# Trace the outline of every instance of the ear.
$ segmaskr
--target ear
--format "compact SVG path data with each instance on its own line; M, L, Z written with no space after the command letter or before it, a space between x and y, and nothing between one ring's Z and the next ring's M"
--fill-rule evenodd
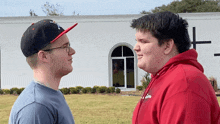
M40 50L38 53L38 59L43 62L47 62L49 57L48 56L49 53L48 53L44 51Z
M164 54L167 55L171 53L175 46L174 40L172 39L170 39L164 43L165 47Z

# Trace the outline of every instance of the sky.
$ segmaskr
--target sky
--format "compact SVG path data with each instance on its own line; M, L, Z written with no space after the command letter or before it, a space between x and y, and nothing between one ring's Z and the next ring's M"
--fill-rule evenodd
M141 11L146 10L144 11L149 11L153 9L158 6L167 5L173 1L174 0L0 0L0 17L6 17L25 16L29 16L29 12L31 8L38 16L46 16L46 15L42 10L42 6L47 2L54 5L58 4L62 7L64 15L73 15L73 13L81 15L110 15L131 14L140 14Z

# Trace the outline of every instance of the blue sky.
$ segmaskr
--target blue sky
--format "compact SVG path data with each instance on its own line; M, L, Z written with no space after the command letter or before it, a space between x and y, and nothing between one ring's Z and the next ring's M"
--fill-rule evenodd
M126 14L138 14L143 10L148 11L164 4L166 5L172 2L174 0L18 0L0 0L0 17L21 16L29 16L29 12L31 8L38 16L43 16L47 15L43 12L41 7L47 2L51 4L59 4L62 6L64 15L73 15L74 10L76 14L83 15L105 15Z

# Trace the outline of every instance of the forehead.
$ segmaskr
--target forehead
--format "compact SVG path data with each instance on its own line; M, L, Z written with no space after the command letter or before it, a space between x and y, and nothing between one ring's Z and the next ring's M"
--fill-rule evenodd
M154 37L150 31L146 30L145 31L143 30L137 30L135 36L137 37L135 38L142 39L146 39L153 38Z

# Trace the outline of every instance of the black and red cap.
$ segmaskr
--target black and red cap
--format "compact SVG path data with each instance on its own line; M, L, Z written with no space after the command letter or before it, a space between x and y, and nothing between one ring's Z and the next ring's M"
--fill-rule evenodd
M36 53L40 50L47 46L49 44L54 42L64 34L68 32L78 24L79 23L77 23L65 30L54 21L49 19L46 19L39 21L36 23L32 23L32 25L28 27L26 31L24 33L21 39L21 49L23 53L26 57L28 57Z

